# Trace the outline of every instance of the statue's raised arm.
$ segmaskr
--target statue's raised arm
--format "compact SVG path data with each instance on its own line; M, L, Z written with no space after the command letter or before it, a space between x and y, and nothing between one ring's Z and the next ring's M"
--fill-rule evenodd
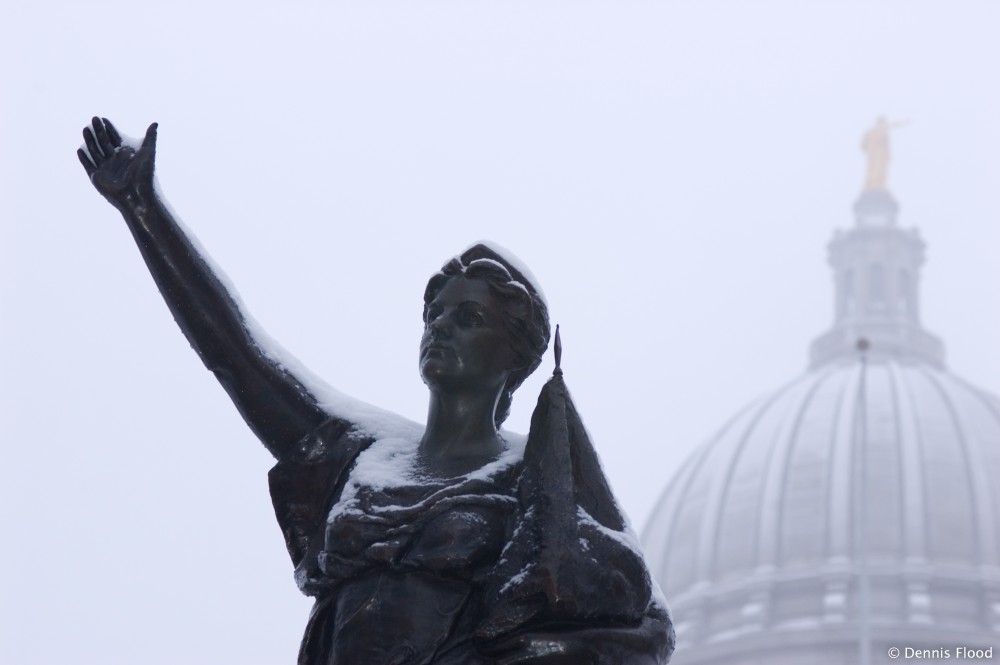
M549 310L536 279L514 255L488 242L476 243L449 260L427 282L423 299L423 328L418 351L418 370L429 391L426 426L324 392L296 368L297 376L255 336L237 301L158 196L153 181L156 125L151 126L140 146L127 144L107 120L94 118L78 156L96 188L122 213L174 318L208 368L214 372L252 429L279 460L268 474L271 497L301 591L316 598L301 645L298 664L445 665L665 665L675 642L669 612L646 568L641 551L614 497L564 380L558 350L553 378L542 388L526 438L501 429L516 390L540 364L550 339Z
M251 333L235 300L163 203L155 190L153 177L157 131L157 124L150 125L140 146L128 145L108 119L95 118L83 132L86 148L78 150L78 156L95 188L121 212L158 287L177 323L208 369L214 373L254 432L274 456L280 459L305 435L330 417L320 406L317 399L300 380L268 355Z

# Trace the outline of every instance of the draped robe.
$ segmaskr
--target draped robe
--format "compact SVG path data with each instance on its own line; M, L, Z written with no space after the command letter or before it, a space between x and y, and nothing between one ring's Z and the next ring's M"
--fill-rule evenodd
M334 417L304 438L292 455L280 461L269 474L271 496L303 592L316 598L299 655L299 665L485 665L495 663L658 665L668 662L675 641L669 613L648 572L635 539L612 494L558 369L539 396L526 446L511 445L498 459L463 477L444 479L421 476L413 440L375 437L344 418Z

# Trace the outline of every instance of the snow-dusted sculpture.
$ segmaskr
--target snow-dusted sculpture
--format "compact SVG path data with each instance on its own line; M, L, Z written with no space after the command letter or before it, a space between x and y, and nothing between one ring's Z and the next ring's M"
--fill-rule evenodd
M632 534L615 502L561 376L557 330L555 374L542 390L527 439L498 430L509 409L512 393L538 365L550 339L547 307L530 274L502 250L485 244L474 245L431 277L426 290L419 370L431 394L426 428L351 400L320 385L257 331L228 288L156 194L153 179L156 125L151 125L141 145L129 145L107 120L94 118L78 156L96 189L122 213L161 292L183 333L229 394L246 422L278 461L270 474L271 495L301 590L316 599L299 653L299 665L365 665L526 663L549 664L663 664L674 648L671 621Z

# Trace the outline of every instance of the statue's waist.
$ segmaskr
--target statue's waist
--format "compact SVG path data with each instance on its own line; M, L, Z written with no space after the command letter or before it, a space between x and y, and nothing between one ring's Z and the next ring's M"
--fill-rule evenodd
M472 584L417 571L405 572L381 571L345 582L332 597L319 602L331 604L327 612L314 613L314 619L332 622L322 630L331 636L332 663L364 663L374 665L418 665L428 663L441 646L452 637L453 628L463 623L460 616L472 601Z

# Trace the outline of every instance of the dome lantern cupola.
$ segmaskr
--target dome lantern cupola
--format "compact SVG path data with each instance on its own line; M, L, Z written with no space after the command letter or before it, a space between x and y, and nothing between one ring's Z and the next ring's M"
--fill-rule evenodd
M849 230L836 232L828 247L828 259L833 271L835 288L834 321L831 329L814 341L810 349L811 368L817 368L831 362L855 360L857 339L864 338L870 342L870 357L890 357L902 361L920 361L939 368L944 368L944 348L940 340L921 326L919 292L920 270L924 261L925 245L916 229L902 229L896 224L899 206L888 190L865 190L854 205L855 225Z
M884 661L888 648L953 649L947 658L962 659L955 645L984 650L1000 643L1000 485L1000 400L946 371L942 341L921 327L918 288L925 247L917 231L898 227L899 206L886 186L889 122L880 119L863 140L869 163L865 186L854 207L854 226L833 235L828 256L835 282L834 320L831 328L812 343L810 369L780 389L751 403L693 453L666 487L641 537L651 570L671 603L677 635L676 661L692 665L841 665Z

